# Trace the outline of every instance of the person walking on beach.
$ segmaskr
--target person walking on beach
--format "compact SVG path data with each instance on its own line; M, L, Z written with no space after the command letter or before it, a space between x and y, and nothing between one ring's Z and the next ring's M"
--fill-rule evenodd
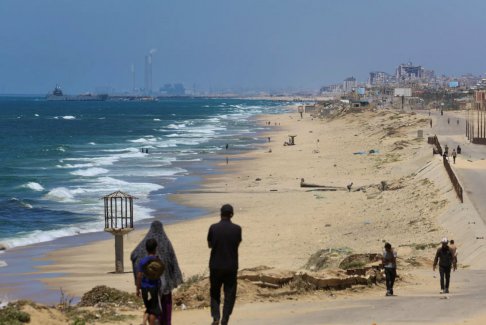
M156 253L165 267L165 271L160 278L160 284L159 291L161 306L160 325L171 325L172 303L172 291L180 285L183 281L182 274L172 245L164 230L161 222L157 220L152 222L150 229L144 238L133 251L131 254L131 260L135 271L135 267L147 254L144 248L145 244L148 240L153 239L157 242Z
M235 303L237 287L238 255L238 249L242 239L242 230L240 226L230 222L234 214L233 207L227 203L221 207L220 214L221 219L219 223L214 224L210 226L207 237L208 245L211 250L209 265L210 275L211 315L213 319L212 325L218 325L221 319L221 325L227 325ZM222 319L220 314L221 288L224 284L224 301Z
M160 277L164 268L160 261L159 257L156 256L156 251L157 243L155 239L150 239L146 241L145 246L147 255L140 260L136 268L136 294L139 298L141 294L145 306L144 323L145 324L147 317L150 325L156 325L156 320L161 314L159 290L160 286ZM155 267L153 266L148 269L152 262L159 262L158 273L154 273Z
M448 238L443 238L441 242L441 247L437 251L434 259L433 268L434 272L438 263L439 264L440 280L441 289L441 293L449 293L450 275L452 269L455 271L457 268L457 260L454 256L453 253L448 245Z
M390 243L386 243L384 247L383 257L382 262L385 272L386 282L386 287L387 289L386 296L394 296L393 288L396 277L396 261L397 253L393 249Z
M453 163L455 164L456 159L457 155L456 151L454 148L452 151Z
M431 118L430 121L430 126L432 129L433 122Z

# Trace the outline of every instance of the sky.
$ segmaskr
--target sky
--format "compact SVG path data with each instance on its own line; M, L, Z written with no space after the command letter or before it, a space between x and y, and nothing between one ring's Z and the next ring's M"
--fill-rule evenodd
M0 0L0 93L46 94L58 84L68 93L80 93L107 86L121 92L132 88L131 64L135 65L136 87L143 87L144 57L151 49L156 49L153 58L153 88L157 89L166 83L182 83L188 88L200 90L236 89L247 90L317 90L323 85L340 82L347 77L353 76L365 82L370 71L382 71L393 73L398 64L410 61L442 74L455 75L466 73L480 74L485 72L486 51L484 15L486 11L486 0L453 1L445 0L333 0L15 0Z

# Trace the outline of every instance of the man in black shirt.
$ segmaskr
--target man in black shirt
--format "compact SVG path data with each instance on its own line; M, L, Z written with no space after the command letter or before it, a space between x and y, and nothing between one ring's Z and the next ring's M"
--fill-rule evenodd
M221 218L220 222L212 225L209 229L207 240L209 248L211 248L211 252L209 264L210 272L211 313L213 320L213 325L218 325L220 320L221 285L224 285L224 297L223 316L221 320L221 325L227 325L232 312L236 298L237 284L238 258L238 248L242 238L242 231L240 226L232 223L231 219L233 216L233 206L226 204L221 207Z
M451 271L452 267L455 272L457 268L457 258L455 252L452 252L448 244L448 238L443 238L441 242L442 243L441 247L437 250L434 260L433 265L433 270L434 272L438 263L439 265L441 292L442 293L449 294L449 287Z

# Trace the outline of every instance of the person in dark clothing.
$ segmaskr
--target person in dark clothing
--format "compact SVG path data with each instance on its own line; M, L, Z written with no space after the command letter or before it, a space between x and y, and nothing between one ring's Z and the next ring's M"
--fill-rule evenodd
M456 151L454 148L452 151L453 163L455 164L456 159L457 155Z
M457 149L457 154L461 154L461 150L462 150L460 146L458 144Z
M387 292L386 291L386 296L393 296L393 288L396 276L396 260L397 254L392 248L391 243L386 243L384 247L383 257L382 262L385 272Z
M441 247L437 251L434 259L433 268L434 272L438 263L439 264L440 280L441 289L441 293L449 293L450 275L452 269L455 271L457 268L457 259L455 255L448 246L448 242L447 238L443 238L441 242L442 243Z
M238 258L238 249L239 245L242 240L242 230L240 226L232 223L231 219L233 216L233 206L226 204L221 207L220 214L221 218L220 222L210 226L207 237L208 245L211 250L209 265L210 275L211 315L213 319L213 325L218 325L221 320L221 325L227 325L232 312L236 298L237 284ZM224 297L223 314L221 319L220 313L221 288L224 284Z
M153 221L147 234L132 252L130 257L135 272L137 266L143 258L147 256L147 253L145 249L146 243L151 240L155 240L157 244L156 249L156 254L165 266L165 270L163 274L160 278L159 290L161 313L159 316L159 323L162 325L171 325L172 313L172 291L183 283L183 278L174 249L170 240L164 231L163 224L158 220Z

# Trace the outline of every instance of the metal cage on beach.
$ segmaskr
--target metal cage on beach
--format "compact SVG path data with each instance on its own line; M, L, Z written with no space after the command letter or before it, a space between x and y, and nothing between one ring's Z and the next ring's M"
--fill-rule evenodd
M133 229L133 200L137 198L121 191L117 191L103 197L104 205L105 231L120 231L126 229Z
M115 239L115 273L124 273L123 248L123 236L124 236L134 229L133 218L134 213L133 208L133 200L138 198L121 191L117 191L103 197L104 203L105 231L114 235Z

